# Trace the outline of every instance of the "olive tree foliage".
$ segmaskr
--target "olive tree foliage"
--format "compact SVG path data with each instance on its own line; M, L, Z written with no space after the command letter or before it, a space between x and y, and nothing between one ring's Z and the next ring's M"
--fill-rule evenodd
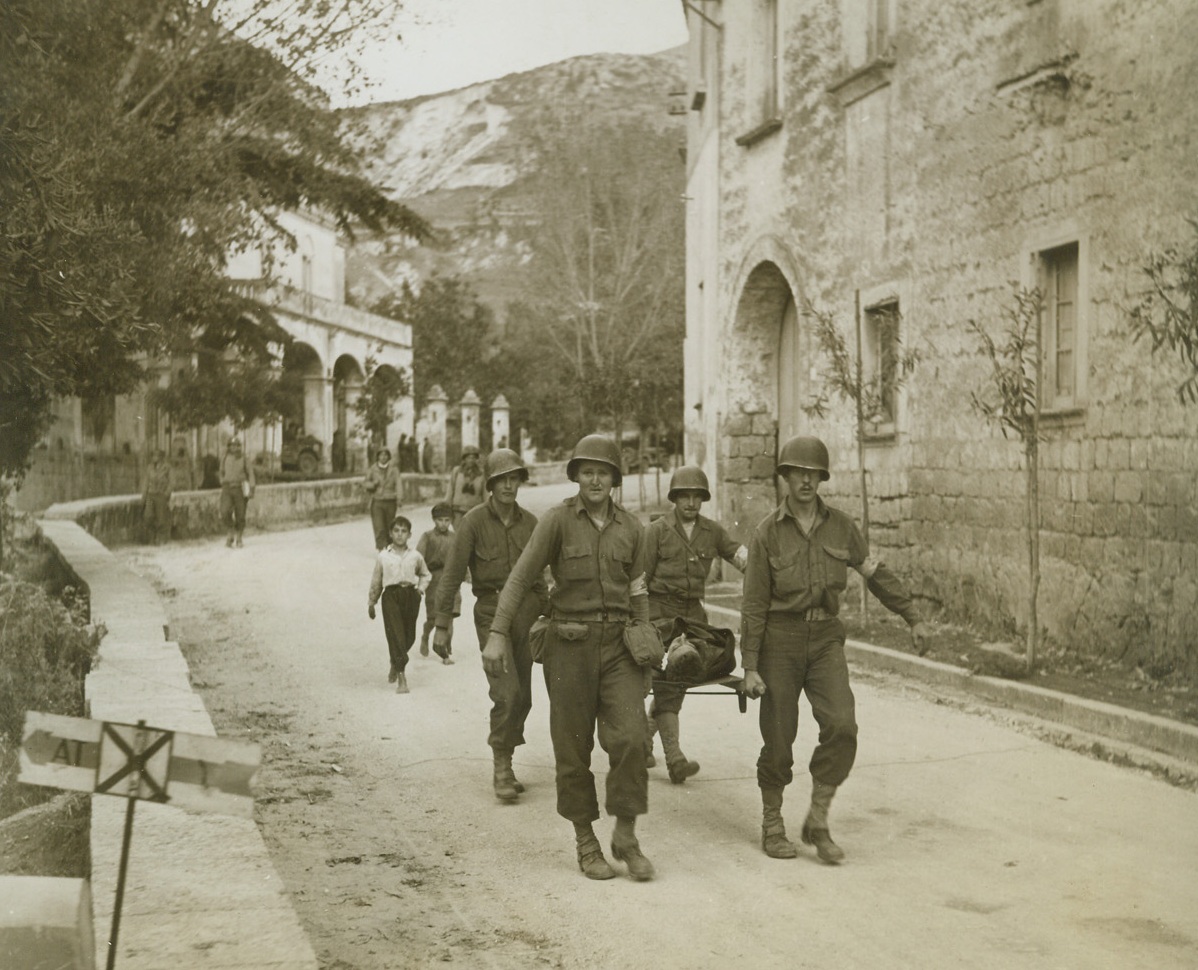
M1041 411L1040 391L1044 364L1041 331L1042 297L1038 289L1029 290L1014 286L1011 302L1002 308L1001 342L997 342L983 325L971 319L969 329L977 336L982 354L989 364L988 385L983 392L970 393L971 407L989 423L998 426L1004 437L1017 439L1023 445L1025 473L1026 529L1028 562L1028 621L1026 641L1027 670L1034 670L1039 650L1038 596L1040 574L1039 444L1042 437L1040 429Z
M380 345L373 354L367 356L365 363L365 380L357 397L353 403L353 410L361 427L368 437L369 450L372 455L385 445L387 428L395 418L395 401L411 392L411 382L407 373L388 366L379 366L376 354L383 350Z
M471 284L458 275L432 275L415 287L405 281L398 292L383 296L372 305L372 312L406 322L412 326L414 387L416 406L424 406L432 387L439 386L454 403L471 387L487 398L491 383L487 364L495 351L495 324L493 310L479 300Z
M901 314L895 309L875 314L880 358L877 367L868 373L861 347L862 325L860 307L856 309L854 345L850 346L832 313L807 302L803 315L811 324L814 337L825 358L823 375L824 389L803 409L810 415L824 417L830 405L829 392L853 407L854 428L858 462L862 536L868 544L870 536L870 510L867 485L866 444L870 434L886 416L888 408L919 362L918 350L903 348L900 338ZM868 609L867 586L862 582L860 608L864 617Z
M253 299L224 276L230 254L252 249L269 254L281 243L294 245L273 216L281 209L309 208L327 213L348 233L357 225L426 235L425 223L367 180L324 93L309 83L324 60L340 57L365 31L388 29L395 5L384 0L7 0L0 7L0 472L20 474L46 424L53 397L124 394L140 384L145 357L166 355L186 363L184 376L203 393L202 407L183 394L165 402L181 420L246 419L248 409L274 407L266 393L256 406L248 385L275 380L271 361L287 337Z
M523 304L537 339L552 349L559 366L548 374L572 391L573 411L580 430L594 430L596 421L607 420L618 434L630 420L637 423L654 414L673 409L672 424L681 424L682 338L684 327L684 174L676 135L643 125L591 125L544 120L534 139L537 159L530 180L536 223L527 240L531 255L526 299Z
M1180 357L1186 373L1175 391L1181 404L1198 404L1198 220L1189 219L1194 235L1188 244L1180 244L1151 255L1141 269L1148 282L1147 292L1128 310L1135 340L1149 339L1153 354L1163 349Z

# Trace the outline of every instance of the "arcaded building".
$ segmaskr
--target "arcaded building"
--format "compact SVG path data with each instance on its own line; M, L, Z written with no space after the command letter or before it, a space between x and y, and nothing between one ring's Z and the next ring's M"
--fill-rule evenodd
M989 370L974 323L1001 344L1018 291L1038 296L1041 357L1041 623L1053 645L1198 674L1198 405L1182 403L1175 392L1186 372L1178 358L1134 339L1129 312L1149 286L1143 267L1152 253L1195 244L1198 191L1198 6L1186 0L698 0L684 5L689 21L686 450L713 478L717 512L742 538L777 500L773 465L778 442L796 433L817 433L830 443L834 470L824 494L846 511L860 508L854 407L831 392L814 321L832 319L866 376L887 376L886 361L913 350L919 357L902 386L890 386L864 430L872 544L928 602L958 617L1025 630L1028 581L1023 447L983 419L970 400L988 394ZM829 404L822 418L809 409L822 394Z

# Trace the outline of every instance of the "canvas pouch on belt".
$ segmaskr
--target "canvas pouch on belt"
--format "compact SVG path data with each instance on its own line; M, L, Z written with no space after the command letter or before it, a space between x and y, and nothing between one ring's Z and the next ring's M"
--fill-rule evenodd
M623 638L627 648L638 665L649 668L659 668L665 655L665 649L657 630L651 622L640 620L632 620L624 627Z
M587 638L589 630L586 623L580 622L553 620L542 615L535 620L529 630L529 647L532 660L539 663L543 661L546 634L551 626L560 640L571 642L583 641Z

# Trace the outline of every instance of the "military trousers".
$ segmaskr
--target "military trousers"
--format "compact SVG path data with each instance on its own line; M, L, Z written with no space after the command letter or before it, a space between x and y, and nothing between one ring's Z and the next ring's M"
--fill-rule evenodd
M805 693L820 731L809 765L813 780L837 787L845 780L854 762L857 748L857 725L844 648L844 627L838 618L808 622L792 615L769 614L757 669L767 688L760 701L759 722L763 743L757 764L758 785L762 788L785 788L793 779L793 744L798 734L799 693Z
M605 809L609 816L632 817L648 811L648 779L644 751L646 724L644 709L645 675L623 642L624 620L569 624L586 630L579 639L565 639L558 628L568 617L552 621L544 637L543 667L550 706L550 731L555 757L558 814L575 823L590 823L599 818L598 799L591 763L597 729L599 745L608 756L609 768L606 780Z
M489 744L495 752L509 754L517 747L525 743L524 726L532 705L531 675L532 662L528 639L529 628L539 613L539 599L535 594L526 596L511 624L510 637L512 655L507 671L497 674L487 673L489 695L491 702ZM498 605L499 592L485 592L477 595L474 611L474 620L481 650L485 646Z

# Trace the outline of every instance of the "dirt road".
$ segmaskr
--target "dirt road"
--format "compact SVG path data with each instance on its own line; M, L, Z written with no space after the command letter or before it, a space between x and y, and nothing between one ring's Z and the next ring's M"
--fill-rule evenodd
M862 740L857 767L833 806L833 831L849 858L841 868L821 866L807 849L794 861L768 860L759 849L756 708L742 716L732 695L689 697L683 713L684 747L703 767L685 786L671 786L662 767L651 771L650 812L639 824L642 845L659 872L654 882L587 881L576 869L571 826L556 815L544 685L537 669L527 745L516 752L515 770L528 789L518 805L500 805L491 792L486 687L471 624L468 589L455 637L456 666L416 656L409 668L410 695L396 696L389 687L382 624L366 618L366 592L374 557L367 521L251 536L241 551L210 540L121 553L127 564L158 583L201 693L222 736L258 739L265 751L256 819L324 967L366 970L444 965L475 968L676 968L915 967L923 968L1192 967L1198 942L1194 860L1198 858L1198 797L1139 774L1053 748L989 718L938 705L902 683L854 675ZM804 771L788 791L787 820L797 836L810 786ZM535 510L561 498L562 489L528 489L520 498ZM796 757L805 766L815 727L804 713ZM413 516L417 534L430 526L426 509ZM596 824L606 844L612 821Z

